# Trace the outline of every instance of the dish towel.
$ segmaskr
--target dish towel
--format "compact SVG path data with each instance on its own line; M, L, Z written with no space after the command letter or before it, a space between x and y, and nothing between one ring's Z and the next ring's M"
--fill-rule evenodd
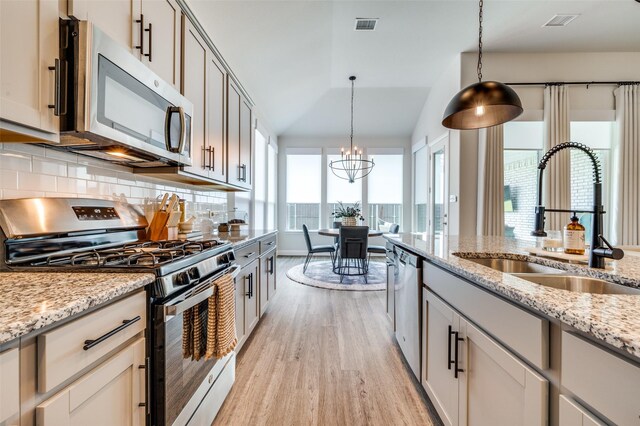
M193 325L192 320L193 316L192 312L192 308L183 311L183 323L182 346L183 358L188 358L192 356L193 352Z
M208 359L214 357L219 359L222 358L232 351L237 346L237 340L235 320L235 286L234 281L231 275L225 275L213 283L214 288L214 294L209 299L208 307L206 353L205 358Z

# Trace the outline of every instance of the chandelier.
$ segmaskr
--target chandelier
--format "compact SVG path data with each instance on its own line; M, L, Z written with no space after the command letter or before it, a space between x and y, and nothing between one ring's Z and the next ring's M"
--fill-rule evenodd
M443 126L452 129L469 130L490 127L510 121L519 116L523 111L520 99L514 90L502 83L495 81L482 81L482 66L483 0L479 0L479 15L478 50L477 69L478 83L474 83L463 89L454 96L446 108L442 122Z
M374 166L374 160L364 158L362 149L358 150L358 147L353 145L353 127L354 105L354 88L355 76L350 76L349 79L351 82L351 119L350 148L345 152L345 147L341 148L341 158L330 162L329 166L334 175L342 179L347 180L351 183L354 183L356 179L361 179L369 174L372 170Z

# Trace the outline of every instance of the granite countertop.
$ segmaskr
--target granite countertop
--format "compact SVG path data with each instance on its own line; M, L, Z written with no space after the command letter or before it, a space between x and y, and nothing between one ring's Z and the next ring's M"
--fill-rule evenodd
M586 265L567 263L530 255L523 249L536 245L533 241L496 237L452 237L443 240L422 234L385 235L385 238L397 245L413 252L458 275L543 314L558 320L614 347L640 358L640 295L608 295L573 292L545 287L476 263L458 256L474 257L508 257L531 261L564 270L573 274L600 278L627 286L640 288L640 257L629 255L618 261L607 261L606 270L590 268Z
M45 273L1 272L0 277L0 292L4 295L0 301L0 345L7 342L103 303L138 289L155 280L155 275L147 273L65 273L57 272Z
M272 234L276 234L278 232L275 230L260 230L250 229L236 232L217 232L213 233L210 237L214 239L219 239L229 241L233 244L234 248L239 248L252 242L259 239Z

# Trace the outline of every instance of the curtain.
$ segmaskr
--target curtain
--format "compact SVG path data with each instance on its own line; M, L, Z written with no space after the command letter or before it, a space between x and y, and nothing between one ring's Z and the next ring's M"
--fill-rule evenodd
M570 140L569 99L568 88L563 85L551 85L544 88L544 152L559 144ZM556 154L549 162L544 173L543 198L543 204L546 208L561 209L570 209L571 201L570 184L570 151L565 149ZM560 213L546 213L547 224L546 230L561 230L569 221L569 215Z
M616 117L617 137L614 142L613 153L613 193L612 200L613 212L612 237L614 244L623 245L640 245L640 173L639 169L640 161L640 84L619 86L614 92L616 104Z
M503 125L497 125L480 132L479 178L478 205L479 218L478 235L504 236L504 138Z

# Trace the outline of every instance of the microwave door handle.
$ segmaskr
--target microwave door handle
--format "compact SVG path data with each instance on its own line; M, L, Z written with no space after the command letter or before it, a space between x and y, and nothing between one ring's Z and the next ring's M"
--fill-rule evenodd
M184 143L186 130L185 121L185 116L183 108L174 106L168 106L165 121L165 146L168 152L178 153L182 152L182 150ZM171 142L171 129L172 117L174 113L178 113L180 118L180 138L177 149L173 147Z

